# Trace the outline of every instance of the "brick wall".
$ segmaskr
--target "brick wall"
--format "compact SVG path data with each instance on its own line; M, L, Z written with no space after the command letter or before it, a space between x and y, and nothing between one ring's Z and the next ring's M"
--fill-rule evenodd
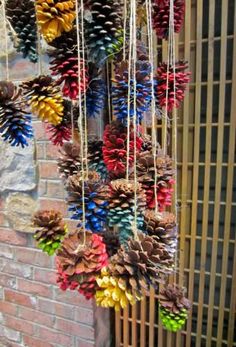
M109 322L108 311L102 311L95 308L92 301L87 301L76 292L61 292L55 284L54 258L49 257L36 249L32 234L21 233L10 229L4 211L5 207L4 199L0 197L0 303L0 346L9 347L27 346L32 347L90 347L94 346L101 347L109 346ZM65 217L67 209L64 200L64 189L57 173L56 159L59 151L46 140L44 129L39 121L35 121L35 136L37 140L37 157L39 178L38 185L38 201L41 208L49 209L53 208L61 211Z

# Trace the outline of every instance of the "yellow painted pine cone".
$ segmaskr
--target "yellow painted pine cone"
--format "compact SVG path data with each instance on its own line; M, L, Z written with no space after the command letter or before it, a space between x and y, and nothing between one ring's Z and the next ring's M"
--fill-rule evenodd
M47 42L51 42L57 37L61 36L62 32L66 31L67 32L71 30L76 16L75 9L75 0L36 0L36 14L38 23L41 29L41 32Z
M97 305L102 307L109 308L113 308L117 311L126 307L130 304L133 305L137 301L141 300L142 297L136 293L131 291L132 290L127 290L125 281L122 280L122 278L116 277L111 276L105 268L101 270L101 275L96 278L99 288L96 292L95 296Z
M52 97L42 97L38 98L38 96L33 96L30 102L32 111L33 113L38 115L39 118L43 121L45 121L54 125L57 125L61 123L63 115L63 103L62 105L63 100L61 96L60 95L56 95Z
M60 94L60 88L57 86L55 84L50 76L40 76L32 80L23 83L22 86L25 95L28 100L30 106L33 113L39 117L42 121L50 123L55 126L61 123L63 117L64 111L63 97Z

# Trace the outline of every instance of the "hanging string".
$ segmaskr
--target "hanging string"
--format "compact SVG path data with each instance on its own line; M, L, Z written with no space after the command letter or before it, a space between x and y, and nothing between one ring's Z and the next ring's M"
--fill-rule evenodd
M106 73L107 89L107 96L108 108L108 112L109 122L110 124L112 120L111 105L111 99L110 84L109 63L110 62L106 61Z
M74 135L75 137L74 130L74 107L72 102L71 105L71 109L70 113L71 117L71 142L74 143Z
M178 226L178 194L177 189L178 185L177 158L177 114L175 104L176 106L176 68L175 49L175 44L174 23L174 5L173 0L170 0L170 30L171 46L172 50L171 51L170 63L173 69L174 87L174 102L173 117L172 121L173 141L173 153L172 155L174 164L175 176L174 202L174 212L176 216L176 224L178 229ZM175 256L175 269L177 269L178 263L178 256L176 251ZM175 272L174 276L175 282L176 280L176 274Z
M149 35L148 37L149 59L150 64L151 72L150 70L151 84L151 92L152 96L151 107L152 129L152 151L154 163L154 189L155 209L156 214L158 211L157 187L157 169L156 165L157 155L157 146L158 148L157 139L157 135L156 112L155 92L154 75L154 59L153 42L153 38L152 15L152 4L151 0L146 0L147 22L148 31Z
M84 91L83 109L84 113L84 151L85 161L86 179L88 179L88 137L87 118L87 113L86 94L86 78L85 59L85 46L84 27L84 0L81 0L81 27L81 34L82 54L82 87ZM78 46L78 50L80 49Z
M128 66L128 87L127 106L127 146L126 150L127 154L126 163L126 177L127 183L129 180L129 171L130 145L130 128L131 114L130 103L132 102L131 97L131 71L132 67L131 66L133 53L132 55L133 48L134 48L132 44L133 26L133 9L131 5L130 17L129 30L130 35L129 46Z
M5 0L2 0L2 11L4 26L4 30L5 46L5 50L6 68L6 80L9 81L9 63L8 46L8 35L7 26L6 11L6 7Z
M134 140L134 183L135 187L134 194L134 202L135 200L134 211L135 215L134 216L134 238L137 238L137 228L138 230L137 221L138 217L137 210L137 189L138 185L137 176L137 89L136 72L137 52L136 23L136 0L132 0L132 5L133 29L132 37L133 49L133 86L134 94L133 99L134 97L133 103L134 107L133 118Z
M78 50L77 48L78 58L78 81L79 93L78 97L79 103L79 109L78 126L80 134L80 145L81 165L82 187L82 217L83 239L83 243L82 247L85 245L86 241L86 218L85 197L85 184L84 180L85 176L84 163L84 140L83 119L82 101L81 86L81 69L80 48L80 33L79 18L79 14L78 3L79 2L75 1L76 7L76 20L77 40L77 44Z
M125 62L126 56L126 35L127 19L127 0L124 0L124 20L123 35L123 59Z

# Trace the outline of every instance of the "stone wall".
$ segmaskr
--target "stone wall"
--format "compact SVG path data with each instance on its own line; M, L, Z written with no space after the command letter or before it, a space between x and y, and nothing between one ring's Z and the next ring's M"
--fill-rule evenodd
M56 159L58 155L58 149L52 146L47 139L44 128L39 120L34 119L35 140L25 149L15 149L0 141L0 347L91 347L109 347L109 312L95 308L94 302L86 300L76 292L63 292L57 288L56 282L54 258L46 255L36 249L34 240L32 235L31 218L35 210L39 208L60 210L65 217L67 216L67 209L64 199L64 189L57 173ZM17 80L27 79L37 72L37 66L34 67L11 53L10 57L10 76ZM4 57L2 56L0 62L0 79L4 79ZM2 43L0 26L0 48ZM69 228L73 226L68 219Z

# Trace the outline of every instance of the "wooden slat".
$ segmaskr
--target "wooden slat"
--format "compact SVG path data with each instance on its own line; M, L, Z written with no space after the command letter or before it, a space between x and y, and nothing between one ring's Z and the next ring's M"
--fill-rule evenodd
M120 347L121 341L121 323L120 312L116 312L115 317L115 341L116 347Z
M128 322L129 312L129 306L123 310L123 343L124 347L128 347L129 345L129 326Z
M155 318L155 314L157 314L157 312L155 312L155 291L153 287L150 290L150 298L149 315L149 346L154 346L154 328Z
M211 276L210 281L208 317L207 326L207 336L206 347L210 347L211 345L213 314L214 298L216 278L215 276L216 268L218 241L220 208L221 192L222 168L223 144L223 140L224 134L223 130L224 124L225 96L226 65L227 61L226 59L227 55L227 43L226 36L227 32L228 0L222 0L221 15L221 43L220 66L220 81L219 106L218 118L219 126L218 130L217 147L216 183L215 194L214 217L213 223L213 227L214 237L212 242L211 265ZM218 325L218 329L222 329L222 327Z
M140 333L140 347L146 347L146 329L145 325L146 321L146 298L144 295L144 297L141 301L141 316Z
M211 160L211 147L212 125L212 117L213 95L213 84L214 52L214 44L213 40L214 34L214 30L215 6L215 2L212 0L209 4L209 16L208 37L209 41L208 48L208 64L207 87L206 122L206 133L205 156L205 163L204 186L203 209L203 214L201 234L201 256L200 265L199 288L199 294L198 299L199 303L203 303L204 299L205 273L205 269L207 250L208 217L209 207L210 183L211 168L210 164ZM202 325L203 311L203 304L198 306L197 321L197 330L196 345L201 346Z
M196 233L197 211L198 189L198 184L199 168L198 164L199 160L200 130L200 116L201 94L201 79L202 57L202 26L203 4L202 0L197 0L196 23L196 31L197 29L196 38L196 68L195 73L196 77L195 100L194 121L195 125L194 130L194 151L193 174L192 201L191 222L191 233L190 256L190 260L189 264L190 272L188 287L188 296L191 300L193 299L194 279L195 254L196 244L195 237ZM190 313L187 325L187 330L188 332L186 342L186 347L191 347L191 335L190 333L191 329L192 311Z
M136 323L137 317L137 306L136 304L132 306L132 330L131 334L132 340L132 346L134 347L138 347L137 344L137 321Z

